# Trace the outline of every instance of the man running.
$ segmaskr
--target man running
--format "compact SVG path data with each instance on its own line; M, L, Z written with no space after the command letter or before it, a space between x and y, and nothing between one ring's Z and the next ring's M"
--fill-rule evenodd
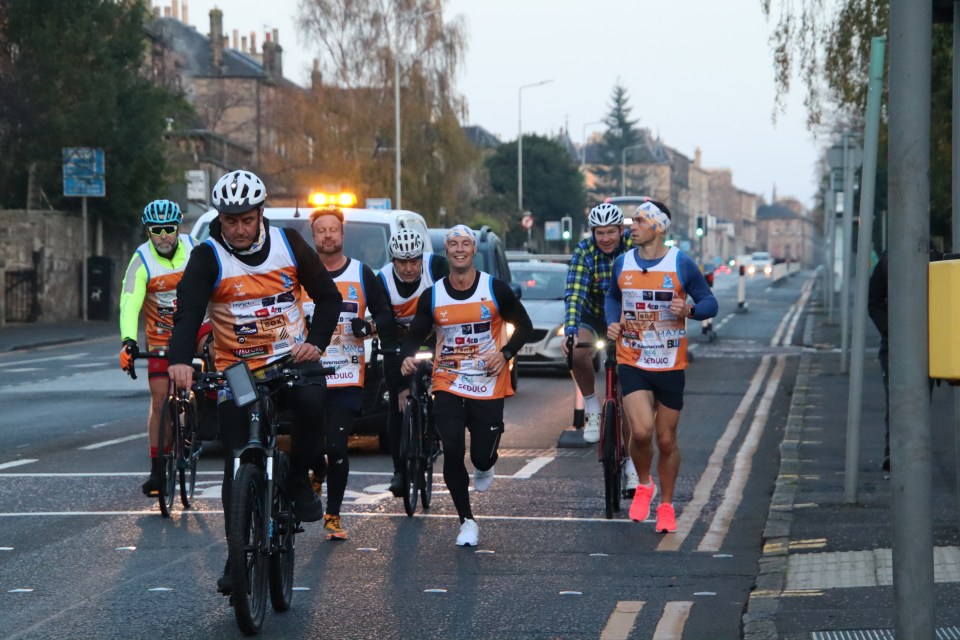
M473 260L477 250L474 232L464 224L452 227L446 236L445 245L451 272L420 296L415 315L401 350L403 375L412 375L416 369L415 354L430 332L437 328L437 350L433 371L434 421L441 436L444 455L443 476L462 524L455 544L461 546L477 546L480 531L471 509L465 463L465 427L471 434L470 458L474 466L474 489L479 492L488 491L493 480L499 442L504 428L503 415L504 399L512 394L508 362L532 335L532 324L525 310L506 283L475 269ZM515 327L508 342L506 326L509 321Z
M608 323L607 338L617 341L617 358L623 410L627 417L631 434L629 453L640 476L629 512L630 518L638 522L646 520L657 488L650 474L654 450L654 434L659 454L657 469L661 487L661 503L657 510L656 532L673 532L677 528L672 500L680 464L677 432L684 391L687 343L686 319L702 320L716 316L718 302L695 262L676 248L664 245L664 236L671 223L670 212L663 203L648 200L637 208L631 230L635 248L616 259L606 300L606 317L615 321ZM688 294L695 304L686 303Z

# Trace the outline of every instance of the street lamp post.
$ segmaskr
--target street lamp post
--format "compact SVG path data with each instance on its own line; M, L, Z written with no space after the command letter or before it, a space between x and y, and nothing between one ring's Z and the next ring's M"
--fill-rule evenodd
M549 79L534 83L520 86L518 92L518 185L518 210L522 216L523 211L522 192L523 185L522 180L522 91L525 89L544 85L554 81Z
M623 148L621 154L621 196L626 196L625 181L625 164L626 152L631 149L640 148L646 146L645 144L639 144L628 146Z
M581 158L580 163L581 169L585 164L586 135L587 128L593 125L604 124L605 121L601 120L602 121L597 121L589 122L583 125L582 141L581 152Z
M394 56L395 86L395 183L396 210L402 208L401 197L402 193L401 180L401 126L400 103L400 74L399 51L399 31L401 23L414 21L440 12L440 10L433 10L428 12L413 15L403 19L397 13L397 33L395 37Z

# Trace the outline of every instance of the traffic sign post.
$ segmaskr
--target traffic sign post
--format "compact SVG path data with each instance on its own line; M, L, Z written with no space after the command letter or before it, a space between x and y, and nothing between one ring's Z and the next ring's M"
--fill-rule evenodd
M88 237L87 197L105 197L105 163L103 150L99 148L73 147L62 149L64 197L82 197L82 262L81 275L82 318L85 322L88 318L88 292L87 263L89 250Z

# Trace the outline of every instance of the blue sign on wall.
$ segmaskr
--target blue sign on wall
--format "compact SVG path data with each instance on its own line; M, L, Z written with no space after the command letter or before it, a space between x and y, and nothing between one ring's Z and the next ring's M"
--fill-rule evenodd
M367 198L365 202L365 208L370 209L387 210L391 210L391 202L390 198Z
M64 197L105 197L105 184L104 153L102 149L96 148L75 147L75 148L62 148Z

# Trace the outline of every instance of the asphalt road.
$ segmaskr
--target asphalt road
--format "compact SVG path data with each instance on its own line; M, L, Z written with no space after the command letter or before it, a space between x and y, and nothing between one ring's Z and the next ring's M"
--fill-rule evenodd
M505 434L492 490L472 497L480 528L480 548L456 548L457 520L438 473L431 512L407 518L400 502L385 492L391 464L370 439L355 439L343 517L351 539L329 543L315 524L298 537L294 603L289 613L267 615L263 636L291 638L740 638L741 617L756 576L761 535L779 462L777 452L796 372L808 273L774 286L760 278L748 282L749 313L736 314L736 276L717 277L716 291L721 303L717 342L708 343L691 324L695 360L688 370L686 400L679 433L683 460L677 489L678 533L654 534L652 522L632 523L624 511L614 520L604 520L602 479L595 449L556 449L559 434L572 420L572 384L566 374L522 374L519 394L507 402ZM147 467L147 443L143 428L147 397L145 375L133 382L117 369L115 339L0 354L0 627L5 638L241 637L227 600L214 590L225 559L219 491L221 459L214 454L202 460L196 508L167 519L138 491Z

